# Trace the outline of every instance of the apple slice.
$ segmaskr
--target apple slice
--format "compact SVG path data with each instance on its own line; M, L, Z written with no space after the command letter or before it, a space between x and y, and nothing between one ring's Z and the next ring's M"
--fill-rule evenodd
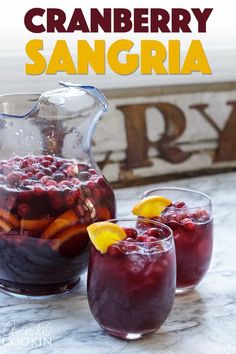
M3 231L9 232L12 228L13 227L4 221L5 220L0 219L0 229L5 230Z
M20 226L20 222L13 214L8 211L4 210L5 209L0 208L0 217L1 217L9 223L15 227L19 228L18 227Z
M21 231L22 229L25 230L38 231L42 231L51 223L52 219L53 218L44 218L46 219L36 220L30 220L22 219L21 222Z
M42 238L46 239L50 239L51 238L58 233L63 230L70 227L71 226L75 225L79 220L77 214L72 210L70 210L62 214L53 221L46 229L42 234Z
M71 238L77 235L87 233L87 226L89 225L83 224L79 224L81 225L76 225L66 229L57 234L56 237L55 242L52 247L53 250L58 250L62 244Z

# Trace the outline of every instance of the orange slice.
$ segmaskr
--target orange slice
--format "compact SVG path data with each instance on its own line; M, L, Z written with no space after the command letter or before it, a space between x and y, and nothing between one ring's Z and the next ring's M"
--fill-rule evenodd
M45 219L47 218L40 220L21 220L21 229L27 230L38 231L43 231L50 223L52 219Z
M9 223L13 225L15 227L19 227L20 225L20 223L18 219L13 214L8 211L4 210L5 209L0 208L0 217L1 217Z
M161 196L152 196L144 199L140 201L134 206L132 210L133 214L139 216L147 218L152 218L158 216L163 212L166 207L172 203L171 200Z
M63 230L69 227L74 225L79 221L78 217L74 211L72 210L70 210L62 214L51 223L42 234L42 238L48 239L51 238L58 233Z
M62 244L71 238L77 235L87 233L87 225L83 224L81 225L76 225L66 229L57 234L56 237L55 242L52 247L54 250L58 250Z
M5 230L3 231L9 232L12 228L13 227L4 221L5 220L0 219L0 229Z
M92 242L96 249L102 253L105 253L110 245L111 245L126 238L126 234L124 230L118 225L113 223L107 222L96 222L98 223L91 224L87 229L90 238Z

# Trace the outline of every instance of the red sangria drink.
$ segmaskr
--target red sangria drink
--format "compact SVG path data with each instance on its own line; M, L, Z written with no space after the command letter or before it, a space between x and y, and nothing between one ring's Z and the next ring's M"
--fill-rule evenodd
M89 240L87 232L87 226L94 222L110 219L115 216L115 201L113 192L102 175L85 163L49 155L45 156L35 156L17 157L0 161L0 288L6 291L23 295L40 296L64 292L70 289L78 282L81 272L87 264L87 248Z
M177 273L177 293L181 293L193 288L200 282L206 273L209 267L212 255L213 243L213 231L212 208L211 200L206 194L191 190L176 188L160 188L148 191L144 195L145 198L153 197L159 195L170 199L170 204L164 208L160 215L153 216L152 219L157 220L169 226L173 231L176 251Z
M176 265L174 245L172 231L166 225L146 219L140 219L137 223L137 219L121 219L94 224L88 227L89 235L93 244L91 249L88 272L88 280L87 285L89 306L94 317L103 329L111 335L124 339L138 339L159 329L166 319L172 308L174 298L176 282Z

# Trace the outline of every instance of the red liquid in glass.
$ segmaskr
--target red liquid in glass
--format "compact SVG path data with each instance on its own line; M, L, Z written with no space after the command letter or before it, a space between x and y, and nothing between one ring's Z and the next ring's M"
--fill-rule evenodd
M91 311L96 320L108 333L121 338L129 338L136 333L143 334L155 331L162 325L171 310L173 303L175 291L176 274L175 253L173 245L165 250L154 243L150 243L146 240L140 247L136 242L122 242L110 247L107 253L102 254L92 246L90 257L88 276L88 300Z
M63 292L77 283L81 272L87 264L87 248L89 240L86 229L88 225L95 221L109 219L115 216L115 205L114 194L104 178L86 164L51 156L15 158L5 161L0 161L0 283L2 289L22 294L33 295L46 295Z
M193 211L184 205L178 209L179 208L171 207L167 208L157 220L166 224L173 229L176 253L177 273L177 283L176 285L178 289L182 289L191 288L197 285L202 279L206 273L209 267L212 255L213 243L213 222L211 217L207 211L200 208Z

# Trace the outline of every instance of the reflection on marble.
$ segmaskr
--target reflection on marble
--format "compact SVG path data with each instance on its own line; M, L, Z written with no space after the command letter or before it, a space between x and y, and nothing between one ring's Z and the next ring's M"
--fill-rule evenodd
M158 184L163 186L172 185L197 189L208 193L213 198L215 225L215 237L214 254L211 267L207 275L197 289L188 294L177 296L172 312L160 330L150 337L134 342L128 342L115 339L105 334L93 319L89 311L86 296L86 275L83 276L80 286L71 295L49 300L35 300L19 299L0 293L0 354L8 354L14 351L18 354L28 353L41 354L54 353L99 354L128 353L137 354L153 353L168 354L236 354L236 235L235 226L236 204L236 173L228 173L219 175L182 180ZM130 206L138 200L143 191L154 186L141 186L116 191L120 216L128 215Z

